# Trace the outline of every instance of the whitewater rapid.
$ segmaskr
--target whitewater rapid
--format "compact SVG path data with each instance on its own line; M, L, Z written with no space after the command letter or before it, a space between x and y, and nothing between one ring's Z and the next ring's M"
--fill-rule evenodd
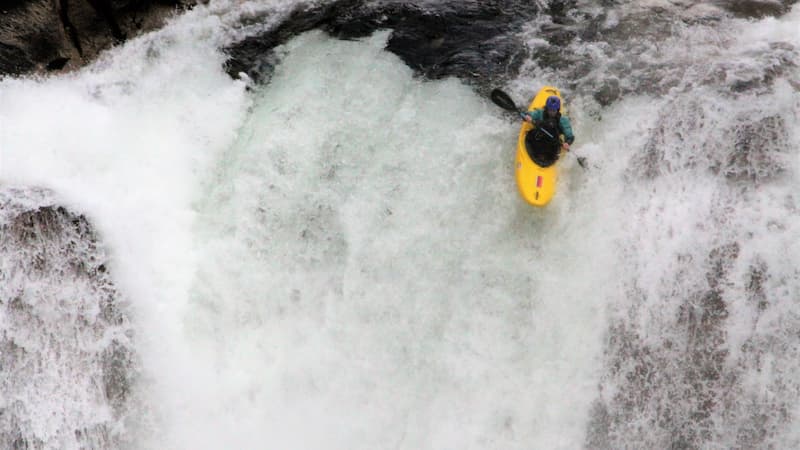
M687 428L686 447L723 448L744 443L790 447L799 441L794 428L798 397L794 306L800 293L797 204L793 194L798 172L798 92L789 81L778 79L770 89L732 98L698 82L707 76L666 71L663 78L680 78L670 95L632 94L604 109L578 91L568 100L579 138L573 150L591 162L587 172L566 155L556 198L545 210L534 210L519 199L512 172L518 123L458 79L424 80L384 48L388 30L356 41L341 41L312 30L277 48L279 62L268 85L250 87L225 75L220 47L256 28L230 28L241 16L271 9L284 18L291 2L229 4L218 2L177 17L164 29L130 41L79 72L46 79L0 80L0 187L38 186L52 191L51 198L23 201L64 205L84 215L96 229L131 335L133 393L121 414L114 415L81 384L58 378L58 369L36 382L55 393L44 403L23 380L19 392L3 392L0 408L18 400L38 422L19 425L23 437L46 448L81 448L82 411L98 408L93 421L108 425L108 448L162 449L285 448L321 449L654 448L670 443L670 429ZM800 8L781 18L733 22L725 35L734 50L720 50L707 33L694 44L717 66L744 61L723 77L763 68L746 57L777 40L799 41ZM743 121L777 117L780 143L757 162L731 163L728 154L745 145L733 138ZM705 390L683 369L698 340L710 340L714 370L733 369L728 383ZM726 300L725 321L713 321L713 332L683 332L687 297L702 313L708 290ZM542 85L564 81L544 67L524 72L509 86L521 105ZM748 441L736 434L752 416L754 402L771 434ZM761 293L769 306L754 306L742 299L752 297L753 265L765 273ZM686 382L640 380L628 363ZM726 408L697 405L680 393L705 396ZM75 283L74 298L94 298L94 291ZM652 57L677 60L676 48ZM779 395L784 414L769 411ZM56 277L50 290L72 283ZM743 354L749 341L757 364ZM586 43L586 54L603 50Z

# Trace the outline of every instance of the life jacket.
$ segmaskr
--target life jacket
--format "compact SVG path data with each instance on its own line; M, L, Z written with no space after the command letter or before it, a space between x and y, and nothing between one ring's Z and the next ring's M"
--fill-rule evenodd
M536 140L545 143L558 143L560 149L560 135L563 134L560 124L561 115L559 111L554 117L548 117L547 112L543 112L543 119L535 122L536 132Z
M531 159L543 168L553 164L559 158L561 147L561 140L560 113L553 117L547 117L545 112L543 119L535 121L535 128L529 132L526 138L526 148Z

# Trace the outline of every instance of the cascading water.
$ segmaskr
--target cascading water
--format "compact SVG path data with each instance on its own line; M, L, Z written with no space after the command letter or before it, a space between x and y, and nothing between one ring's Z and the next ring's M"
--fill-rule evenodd
M385 48L391 29L346 42L312 30L275 48L264 86L231 80L223 71L223 47L291 16L292 2L213 2L174 19L164 30L134 39L80 72L44 80L0 80L0 350L0 446L15 448L320 448L788 448L797 446L797 299L800 295L797 201L793 191L798 172L798 7L777 19L740 20L704 5L572 5L567 23L553 24L543 15L508 33L526 40L528 57L508 86L520 104L543 83L564 86L578 138L573 150L591 161L587 172L566 155L556 198L545 210L533 210L518 198L511 169L518 125L473 89L455 78L424 80Z

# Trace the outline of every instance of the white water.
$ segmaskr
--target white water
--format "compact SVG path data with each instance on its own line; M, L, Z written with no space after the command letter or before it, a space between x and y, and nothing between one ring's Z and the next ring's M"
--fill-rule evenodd
M381 50L385 33L357 42L334 41L312 31L281 48L284 58L271 83L253 94L221 71L223 55L215 48L229 39L228 18L257 5L248 4L229 11L217 3L213 11L199 8L158 33L132 41L81 73L42 81L5 79L0 86L0 184L51 187L64 203L90 217L111 256L110 271L130 308L142 370L128 434L134 448L302 448L306 449L579 448L584 444L590 405L598 396L608 311L626 310L631 272L646 289L657 290L676 253L723 238L712 229L698 235L688 230L719 196L716 181L673 174L633 188L625 173L669 104L667 99L629 98L594 122L588 101L577 99L572 109L580 135L575 150L596 164L588 173L567 159L556 199L546 210L536 212L519 200L511 171L517 128L492 105L456 80L423 82L395 57ZM738 212L732 218L756 234L769 266L790 277L797 253L790 248L796 220L788 222L781 238L756 231L764 216L784 214L781 198L792 189L797 160L796 144L788 154L789 180L750 194L750 201L729 200ZM797 7L790 17L742 27L759 39L792 39L799 19ZM798 93L783 83L762 107L796 119ZM732 105L707 93L713 119L724 122ZM784 301L790 305L798 295L797 281L790 279ZM59 409L58 401L41 406L42 416ZM517 83L537 86L551 80L525 78ZM753 218L751 203L767 210ZM643 307L653 315L663 306L656 304ZM675 182L687 188L673 197ZM799 142L795 126L789 140ZM731 335L742 328L731 322Z

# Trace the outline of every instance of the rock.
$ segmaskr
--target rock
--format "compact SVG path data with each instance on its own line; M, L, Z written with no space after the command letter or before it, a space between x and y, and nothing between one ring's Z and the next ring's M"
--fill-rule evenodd
M604 81L602 85L595 92L593 96L596 101L602 106L608 106L617 100L621 94L619 80L613 78Z
M186 8L194 5L198 0L5 0L0 11L0 75L21 75L74 69L91 61L102 51L129 38L161 26L165 18L174 13L176 9Z
M58 58L73 58L72 46L66 38L65 31L58 12L50 0L23 0L3 7L0 23L0 73L5 74L18 75L44 69L47 64Z
M733 14L737 17L746 18L761 18L769 16L776 17L785 14L797 0L728 0L718 2L719 6Z
M515 74L524 59L526 45L512 33L521 26L519 17L488 2L457 10L446 10L434 13L418 10L408 9L397 24L387 44L387 50L396 54L408 65L425 77L435 79L451 76L457 76L465 80L476 79L484 82L510 73ZM534 7L527 10L534 13Z
M453 5L449 3L427 5L423 8L410 4L386 3L376 4L353 0L344 0L310 8L302 6L295 10L288 19L278 26L257 35L249 37L226 48L229 58L226 64L227 73L236 79L241 72L257 83L267 82L276 62L272 49L300 33L314 29L322 29L339 39L352 39L364 37L380 29L392 29L386 49L396 54L420 75L434 79L449 76L456 76L469 81L480 78L482 84L489 85L495 80L515 74L527 53L526 44L513 32L520 29L523 23L539 12L536 7L526 3L523 8L512 0L469 3Z

